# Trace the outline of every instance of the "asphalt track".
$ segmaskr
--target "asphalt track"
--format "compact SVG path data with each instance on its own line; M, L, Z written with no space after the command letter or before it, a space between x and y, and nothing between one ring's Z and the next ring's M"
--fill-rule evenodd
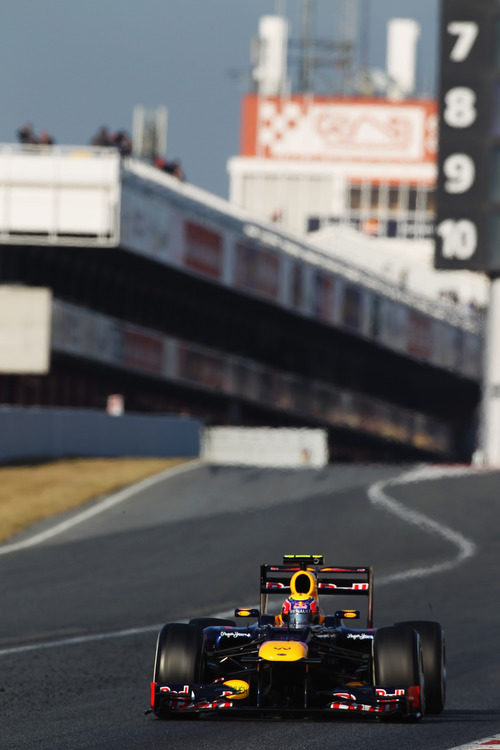
M75 514L64 517L56 535L46 535L54 522L36 528L0 550L1 617L0 622L0 749L118 750L235 748L389 750L442 750L500 733L500 629L499 472L455 472L437 478L433 471L419 471L397 483L387 482L404 471L404 467L364 466L330 466L322 470L273 470L197 467L151 483L108 504L91 506L94 513L76 523ZM258 564L279 561L283 552L323 552L328 563L375 565L375 625L383 625L411 617L438 619L446 629L448 650L448 701L444 714L413 724L382 724L370 721L253 720L210 717L197 721L161 721L145 713L157 627L162 623L257 603ZM23 547L37 533L35 545Z

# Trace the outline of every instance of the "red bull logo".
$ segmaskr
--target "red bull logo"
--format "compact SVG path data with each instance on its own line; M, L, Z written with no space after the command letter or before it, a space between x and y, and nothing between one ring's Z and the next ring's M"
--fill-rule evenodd
M292 602L292 610L308 610L310 606L310 605L309 601L299 600L297 601Z

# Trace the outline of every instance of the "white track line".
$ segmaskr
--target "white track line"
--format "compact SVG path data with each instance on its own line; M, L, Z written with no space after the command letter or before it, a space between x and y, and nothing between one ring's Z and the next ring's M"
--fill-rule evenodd
M5 648L0 650L0 657L9 655L41 650L56 648L71 645L76 645L89 642L96 642L108 639L127 637L154 631L158 631L162 626L162 624L138 628L134 628L106 633L99 633L82 636L77 636L35 644L31 644L15 647Z
M165 623L158 624L141 627L108 632L77 636L34 644L27 644L25 645L0 649L0 657L10 655L34 651L51 649L91 642L97 642L110 639L129 637L143 634L151 632L158 632ZM232 609L209 616L217 618L226 618L234 616L234 609ZM176 622L187 623L189 619L177 619Z
M377 482L368 488L368 496L375 507L383 508L407 522L419 526L423 531L438 535L458 547L458 554L450 560L433 566L411 569L377 579L377 585L387 585L411 578L428 576L448 570L456 566L473 555L476 549L475 544L459 533L418 512L410 510L389 496L383 489L391 486L430 479L444 475L444 472L436 472L431 469L424 468L406 472L394 479ZM90 509L90 514L86 511L26 541L0 548L0 552L13 551L37 544L127 499L139 489L143 489L167 477L199 466L202 462L195 461L187 465L168 470L135 485L107 499ZM15 647L0 649L0 657L8 655L116 638L126 637L159 630L162 625L153 625L144 627L75 637ZM216 617L227 617L233 614L232 610L212 615ZM446 470L446 475L464 473L463 468L456 471Z
M368 496L374 506L387 511L405 521L418 527L423 531L440 537L456 547L457 553L453 558L431 566L414 568L396 573L377 579L377 585L381 586L416 578L420 578L444 572L453 569L474 555L476 551L475 543L451 528L407 507L387 494L385 488L432 479L441 477L466 473L462 467L458 467L455 471L451 468L442 469L430 467L406 472L394 479L377 482L369 487Z
M135 483L120 491L111 495L105 499L92 505L68 519L52 526L46 530L24 540L0 546L0 556L38 545L88 520L127 500L135 494L166 479L199 467L203 462L199 460L194 460L166 470Z

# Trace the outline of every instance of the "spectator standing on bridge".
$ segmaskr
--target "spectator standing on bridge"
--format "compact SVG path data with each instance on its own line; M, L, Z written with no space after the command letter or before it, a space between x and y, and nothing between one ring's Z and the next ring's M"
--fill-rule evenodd
M91 146L109 147L113 145L112 138L107 126L101 126L91 141Z
M185 179L185 175L182 168L180 161L174 161L169 163L168 167L170 168L165 171L169 171L173 176L182 181L186 180Z
M47 130L42 130L39 138L38 143L44 145L52 145L54 144L54 140Z
M24 144L34 144L38 143L38 141L33 130L33 127L31 123L26 123L18 129L17 134L18 139L19 143Z
M132 141L126 131L121 130L111 134L107 126L101 126L91 141L91 146L104 147L112 147L117 148L121 156L129 156L132 151Z
M186 179L180 162L175 160L173 161L167 161L161 157L157 157L155 161L155 166L159 169L173 176L182 181Z
M112 145L117 148L121 156L129 156L132 151L132 143L130 138L125 131L119 131L112 136Z

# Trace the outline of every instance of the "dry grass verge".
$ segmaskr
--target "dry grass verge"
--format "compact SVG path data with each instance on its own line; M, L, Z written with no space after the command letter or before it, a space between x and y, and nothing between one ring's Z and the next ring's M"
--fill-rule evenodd
M184 462L185 459L139 458L113 458L109 459L92 458L88 459L68 459L31 466L0 466L0 541L4 541L35 523L64 511L75 508L99 496L104 495L156 473Z

